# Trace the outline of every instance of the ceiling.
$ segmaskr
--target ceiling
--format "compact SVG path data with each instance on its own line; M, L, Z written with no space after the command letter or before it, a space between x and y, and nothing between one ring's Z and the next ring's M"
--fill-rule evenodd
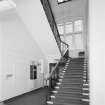
M78 18L79 17L83 17L84 18L86 14L87 9L86 11L86 9L88 0L74 0L60 4L57 3L57 0L49 0L49 1L51 5L52 10L57 23L60 23L64 21L70 21L70 19Z

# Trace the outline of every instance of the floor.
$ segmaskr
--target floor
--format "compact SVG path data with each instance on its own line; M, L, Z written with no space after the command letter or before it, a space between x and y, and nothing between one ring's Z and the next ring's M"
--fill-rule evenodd
M39 89L25 94L12 99L5 101L5 104L3 105L46 105L46 97L49 91L49 89L47 88L41 88Z

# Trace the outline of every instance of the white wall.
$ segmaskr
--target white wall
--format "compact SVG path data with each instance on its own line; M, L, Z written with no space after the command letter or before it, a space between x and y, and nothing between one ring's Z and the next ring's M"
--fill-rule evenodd
M51 30L48 22L44 11L41 3L40 0L14 0L17 5L17 8L16 9L19 15L24 22L24 23L28 29L29 31L33 36L33 37L36 41L38 45L39 45L43 52L46 56L47 57L49 55L55 55L60 56L59 50L53 34Z
M42 60L43 62L43 68L45 75L48 71L48 57L56 55L57 57L60 56L59 50L51 30L48 22L45 15L44 11L40 2L40 0L13 0L16 2L17 8L12 10L0 13L0 101L2 101L13 97L27 92L40 87L43 84L39 82L41 81L43 82L43 72L38 71L38 75L39 75L38 79L34 81L30 79L30 64L32 64L32 61L38 61ZM37 68L40 69L41 67ZM7 76L9 75L10 77Z
M44 70L46 73L47 67L47 60L41 49L37 44L33 37L30 33L20 17L19 16L16 10L11 10L0 14L0 101L2 101L10 98L24 93L32 90L38 88L37 84L38 85L39 85L37 80L33 81L34 80L30 80L30 64L32 64L32 61L39 61L41 58L44 62ZM13 76L10 77L7 77L8 74ZM44 74L39 73L42 75Z
M2 37L1 37L0 38L0 98L1 100L2 89L1 91L2 85L2 72L1 74L2 66L2 48L1 50L2 46ZM1 29L1 24L0 26L0 37L1 35L2 34Z
M90 22L89 25L90 33L89 38L90 36L89 40L90 42L89 46L90 48L89 52L90 50L90 81L91 95L90 93L91 97L91 104L89 105L105 105L105 0L89 0L89 18Z

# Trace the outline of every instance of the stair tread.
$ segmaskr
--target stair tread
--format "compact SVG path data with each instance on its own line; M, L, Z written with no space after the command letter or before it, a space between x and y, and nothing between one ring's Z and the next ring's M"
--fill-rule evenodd
M67 82L62 82L63 85L76 84L83 84L83 81L71 81Z
M65 100L59 99L61 100L57 100L57 103L55 100L54 105L81 105L82 103L81 99L80 101L72 100Z
M68 93L63 94L65 93L60 93L56 95L56 98L61 98L66 99L64 98L69 99L83 99L81 98L85 99L89 99L89 96L87 95L82 95L82 93L77 93L79 94L75 93L67 94Z
M83 91L82 89L76 89L72 88L66 89L61 88L59 91L59 92L66 93L74 93L72 92L76 93L79 93Z
M87 99L88 101L89 97L89 85L84 85L83 86L84 82L86 84L85 81L86 79L85 78L86 76L84 75L84 58L71 58L66 71L65 72L63 76L60 76L61 79L62 77L62 81L60 85L59 84L59 89L57 90L58 92L59 93L55 94L55 98L50 99L53 100L54 104L52 105L89 105L89 102L82 101L82 99ZM85 70L86 72L85 73L87 73L87 71ZM60 72L62 72L61 70Z

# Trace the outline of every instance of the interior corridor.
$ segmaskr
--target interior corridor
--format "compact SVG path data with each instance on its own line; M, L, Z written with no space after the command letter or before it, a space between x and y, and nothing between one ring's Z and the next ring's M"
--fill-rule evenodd
M5 101L4 104L5 105L46 105L46 97L48 93L49 89L45 87L46 88L41 88L28 93L24 94L20 96L18 96L9 100Z

